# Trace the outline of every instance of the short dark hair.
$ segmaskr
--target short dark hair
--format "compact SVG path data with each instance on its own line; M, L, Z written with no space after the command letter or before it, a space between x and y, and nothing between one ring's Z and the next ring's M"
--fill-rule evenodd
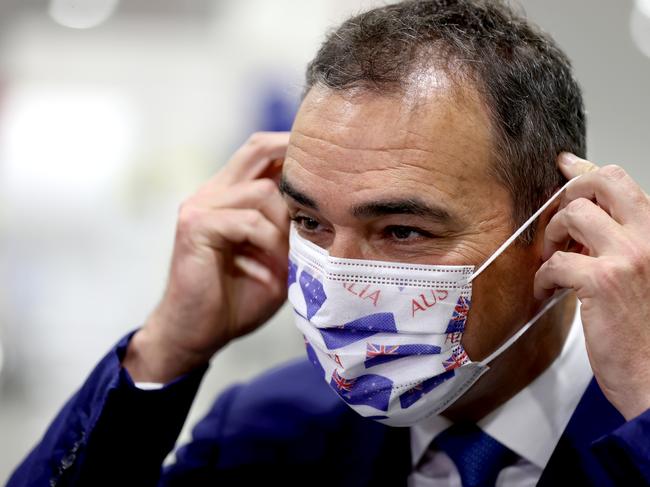
M569 151L585 158L585 120L581 90L573 76L569 59L550 37L501 0L410 0L377 8L352 17L330 32L306 71L306 92L316 84L337 90L357 88L384 93L397 90L404 86L410 74L428 64L442 66L453 79L468 80L481 96L491 117L495 143L493 173L512 194L514 226L523 223L565 181L554 162L561 151ZM534 235L534 227L522 236L529 243Z

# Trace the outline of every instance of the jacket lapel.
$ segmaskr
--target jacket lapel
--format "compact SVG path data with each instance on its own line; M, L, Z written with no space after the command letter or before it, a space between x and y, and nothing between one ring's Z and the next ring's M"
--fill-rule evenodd
M554 487L558 485L591 485L606 486L615 485L591 451L590 446L592 442L622 425L626 421L604 396L595 379L593 378L573 414L538 483L539 487ZM411 471L410 429L393 427L380 426L381 433L374 431L374 435L362 435L367 437L379 434L382 440L377 441L378 449L372 457L371 478L367 485L387 485L404 486Z
M596 460L590 449L590 444L599 438L615 429L624 423L624 419L605 397L599 387L595 379L592 379L572 416L539 481L538 486L575 485L614 485L606 472Z
M406 427L390 427L386 426L385 437L380 450L377 456L372 471L372 477L367 485L373 486L378 485L407 486L407 479L411 472L410 428Z

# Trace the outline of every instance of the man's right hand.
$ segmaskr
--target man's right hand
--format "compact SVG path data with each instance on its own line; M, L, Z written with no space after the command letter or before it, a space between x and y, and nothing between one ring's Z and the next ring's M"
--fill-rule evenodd
M276 184L289 139L289 133L256 133L233 156L226 166L181 205L169 278L163 298L143 327L132 338L123 362L134 381L165 383L209 361L213 354L233 339L251 332L269 319L286 300L286 285L289 221L287 210Z

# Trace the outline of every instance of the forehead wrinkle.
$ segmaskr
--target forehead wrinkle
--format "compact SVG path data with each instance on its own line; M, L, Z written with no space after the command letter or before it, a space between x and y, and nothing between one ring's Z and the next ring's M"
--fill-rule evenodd
M419 171L436 172L430 165L431 157L436 155L429 149L405 147L397 148L355 148L347 149L362 152L371 152L382 153L385 157L384 161L373 156L373 164L379 167L368 167L364 162L366 157L361 153L357 159L357 164L348 161L352 157L348 154L338 157L320 151L308 150L294 143L287 152L287 159L292 159L304 170L317 176L324 177L308 167L315 166L330 172L346 175L379 173L407 169L411 169ZM328 143L320 139L313 138L323 143ZM295 151L299 154L291 154ZM333 144L340 148L340 145Z
M379 152L387 152L395 150L403 150L407 148L401 146L392 146L388 145L384 146L363 146L359 144L346 144L339 141L337 142L331 138L324 138L322 134L317 135L309 135L303 130L294 130L292 134L296 137L310 140L319 145L323 145L327 144L346 150L374 151ZM348 131L359 128L352 125L345 125L344 128ZM298 141L292 140L293 146ZM403 143L403 139L398 142Z

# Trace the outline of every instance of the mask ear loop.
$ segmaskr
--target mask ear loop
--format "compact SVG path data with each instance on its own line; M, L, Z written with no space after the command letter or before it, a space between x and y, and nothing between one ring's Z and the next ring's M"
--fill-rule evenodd
M563 289L555 294L536 314L513 335L487 357L480 362L484 365L487 365L506 350L531 328L533 324L539 320L546 312L571 292L571 289Z
M543 205L510 237L479 267L468 280L470 282L479 275L517 238L556 200L571 183L581 176L577 176L567 182ZM528 331L533 324L537 321L552 307L568 294L572 290L568 289L563 289L555 294L552 298L548 300L536 314L513 335L487 357L480 362L484 365L487 365L506 350L524 334Z
M467 282L470 283L479 275L508 247L545 211L563 192L570 184L581 176L578 176L568 181L546 202L524 223L520 226L518 230L505 241L469 278Z

